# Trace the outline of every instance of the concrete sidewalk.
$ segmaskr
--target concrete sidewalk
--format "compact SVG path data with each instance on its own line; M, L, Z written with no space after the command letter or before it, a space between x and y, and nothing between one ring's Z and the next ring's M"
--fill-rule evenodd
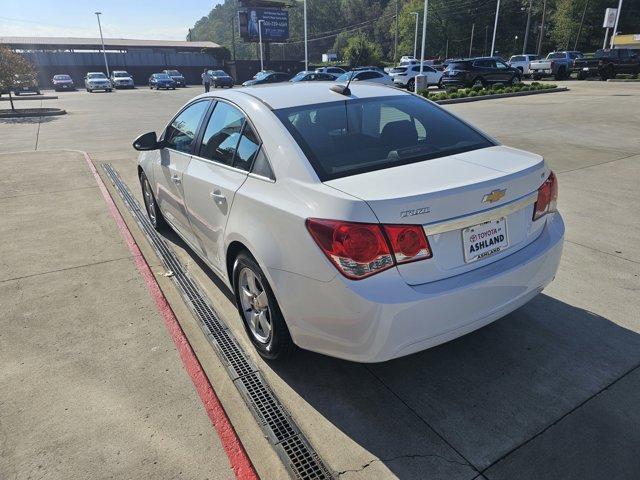
M156 478L215 479L235 478L225 453L158 312L105 205L95 181L80 153L40 153L0 154L3 176L0 180L0 306L0 479L54 478L61 479L109 478L128 479Z

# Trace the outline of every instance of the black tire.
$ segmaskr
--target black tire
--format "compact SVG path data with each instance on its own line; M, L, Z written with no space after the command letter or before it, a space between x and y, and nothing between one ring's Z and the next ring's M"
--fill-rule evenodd
M473 79L468 86L471 87L478 85L479 86L486 87L487 85L486 80L485 82L484 78L479 76Z
M611 64L602 70L600 75L602 81L605 81L610 78L615 78L615 73L614 68Z
M285 321L273 292L267 280L258 264L248 252L242 251L237 257L234 263L233 274L233 287L237 308L248 336L261 357L267 360L284 360L290 357L295 348ZM240 297L240 275L245 269L249 269L259 282L268 300L267 314L272 328L266 342L259 341L252 332L247 322Z
M149 89L152 90L153 90L153 86L151 85L149 85Z
M587 74L583 72L578 72L577 75L577 79L580 80L585 80L587 78Z
M19 91L15 91L14 94L16 96L20 96L20 92Z
M509 80L508 84L512 86L517 84L521 83L521 77L518 75L513 75L511 79Z
M562 80L565 76L565 69L560 67L554 76L555 80Z
M167 230L168 226L158 206L152 189L144 172L141 172L139 178L141 186L143 198L147 215L151 223L155 230L161 232Z
M541 75L537 74L533 74L532 76L533 80L535 80L536 81L541 79L542 78Z
M415 89L415 80L416 79L412 78L408 80L407 85L407 90L412 91L416 90Z

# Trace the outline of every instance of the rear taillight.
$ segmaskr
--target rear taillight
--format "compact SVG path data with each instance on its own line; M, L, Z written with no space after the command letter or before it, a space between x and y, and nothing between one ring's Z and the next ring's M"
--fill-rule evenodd
M554 173L550 171L550 174L543 184L539 187L537 199L534 206L533 220L535 221L548 213L556 211L558 192L558 185L556 177Z
M411 225L387 225L347 222L342 221L310 218L306 222L306 226L312 237L325 254L344 276L351 279L361 279L390 268L398 263L405 263L432 257L430 248L422 227Z

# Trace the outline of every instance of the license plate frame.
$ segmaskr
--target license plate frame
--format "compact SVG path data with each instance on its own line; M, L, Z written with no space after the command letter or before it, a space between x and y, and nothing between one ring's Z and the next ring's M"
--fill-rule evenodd
M461 232L461 236L464 260L466 264L472 263L494 255L508 249L509 245L507 222L506 216L494 219L464 228ZM486 247L483 243L487 243Z

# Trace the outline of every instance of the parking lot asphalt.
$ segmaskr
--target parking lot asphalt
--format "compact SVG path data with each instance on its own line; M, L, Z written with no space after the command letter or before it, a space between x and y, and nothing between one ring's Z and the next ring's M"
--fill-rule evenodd
M301 351L287 365L269 365L251 356L327 465L340 478L387 478L498 479L581 478L639 478L640 462L635 452L640 441L640 294L640 196L637 189L640 167L640 84L569 81L570 92L453 105L446 107L508 145L543 154L558 175L560 188L559 206L567 225L564 255L556 280L532 302L491 325L445 345L384 364L360 365ZM0 183L3 195L22 199L24 205L3 207L2 211L21 212L19 222L13 214L0 218L0 229L10 241L3 244L7 281L0 282L0 304L11 305L1 351L4 368L2 392L11 391L10 400L0 399L4 451L13 446L0 465L26 477L30 464L18 461L36 456L39 445L18 441L23 412L65 403L45 397L38 406L28 404L48 392L52 385L71 393L89 381L110 380L112 373L91 367L92 350L108 349L130 318L140 318L139 305L151 305L143 286L116 290L118 318L102 335L91 331L103 310L117 307L107 300L123 277L135 277L135 271L106 214L95 204L96 213L72 220L65 228L43 228L43 218L55 226L93 190L78 172L72 184L78 186L57 207L50 201L46 212L35 210L29 200L49 191L49 178L58 163L73 166L78 157L68 149L89 151L95 164L111 162L137 196L136 155L129 145L135 135L151 130L160 131L171 115L200 89L190 88L166 93L139 89L108 94L66 91L44 105L67 109L68 115L42 120L0 121L0 152L39 151L35 154L0 155L5 177ZM190 429L207 429L206 417L156 314L148 311L144 332L132 330L127 355L112 358L111 369L134 375L127 363L144 361L150 354L146 341L164 342L168 350L158 363L166 362L172 377L145 389L134 382L125 393L157 415L156 429L166 429L176 443L170 455L163 449L155 451L168 468L184 465L228 474L228 463L209 424L205 439L193 439ZM261 478L282 478L286 475L170 281L156 268L154 272ZM87 424L88 410L101 423L106 411L84 409L64 417L68 434L55 446L70 453L88 443L102 456L120 439L105 440L136 421L115 407L109 411L102 439ZM37 291L57 285L38 274L82 263L84 249L93 263L112 259L108 247L122 254L120 260L85 268L86 312L77 311L69 323L67 308L51 309L52 295L67 296L73 287L60 284L46 296ZM230 296L179 239L169 234L167 239L246 349L253 354ZM78 351L78 370L64 369L64 376L24 365L22 376L15 369L25 358L57 365L56 352L68 348L70 334ZM14 327L26 312L46 312L50 322L37 322L29 341L40 344L33 350L25 348L25 335ZM115 197L145 257L153 265L159 265L142 234ZM155 446L139 436L139 448L119 472L142 478L126 467L140 464L139 454ZM173 397L173 408L182 412L183 423L176 429L165 405L157 403L164 392ZM82 249L74 248L73 232L105 241L87 240ZM11 278L28 275L46 287L24 285ZM124 393L108 382L101 386L116 400ZM36 437L48 425L36 421L28 431ZM18 387L25 376L33 379L25 396ZM28 240L45 232L52 245ZM67 336L53 331L61 322L69 329ZM50 478L73 478L51 468ZM69 468L81 460L64 457ZM199 441L199 448L187 448L188 441ZM50 273L68 281L67 273ZM26 188L39 193L20 194Z

